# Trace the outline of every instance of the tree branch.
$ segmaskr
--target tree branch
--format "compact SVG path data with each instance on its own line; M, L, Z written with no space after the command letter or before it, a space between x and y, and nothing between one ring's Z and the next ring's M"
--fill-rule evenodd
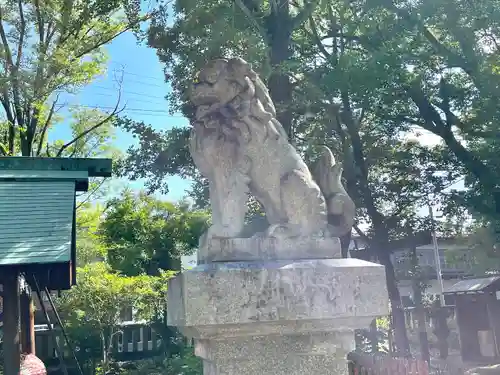
M5 58L7 63L7 67L10 68L14 65L13 63L12 56L9 44L7 38L5 30L3 24L3 13L1 7L0 8L0 36L2 43L3 49L5 54Z
M268 36L266 30L262 27L255 17L251 10L246 6L242 0L235 0L236 4L254 26L263 39L265 43L269 43Z
M72 61L74 61L84 56L102 46L108 43L124 33L130 30L136 26L140 23L148 20L152 17L152 13L139 18L137 21L136 21L127 25L124 29L119 32L101 40L101 41L90 46L85 50L82 51L75 56Z
M41 12L40 4L39 0L34 0L36 19L37 19L38 29L39 40L40 44L43 44L44 40L44 29L43 20Z
M301 11L291 20L292 30L294 30L304 23L312 14L316 8L319 3L319 0L309 0L303 7Z
M105 118L101 121L96 124L83 132L67 143L62 146L61 147L56 154L56 157L61 157L62 153L69 147L83 138L90 133L106 123L112 119L116 115L124 110L125 106L118 110L119 106L121 97L121 91L119 91L119 95L116 106L110 114Z
M55 107L57 103L59 96L57 96L57 97L53 102L48 115L41 132L37 149L36 156L40 156L41 151L42 149L45 136L48 129L54 113L55 111Z
M363 240L367 242L367 246L369 244L370 240L368 236L361 230L357 224L354 224L353 227L356 232Z
M13 105L16 115L16 119L17 125L21 127L24 125L23 120L23 115L22 113L20 99L18 83L17 71L16 67L13 62L11 50L9 46L8 40L6 34L3 23L3 13L0 7L0 38L1 38L6 59L10 78L12 83ZM9 143L13 148L9 147L9 153L15 154L13 149L14 145L13 139L9 139ZM10 135L14 136L13 127ZM12 127L16 126L13 122Z
M77 205L76 210L77 210L81 207L89 200L91 196L97 192L97 190L99 190L107 179L106 178L102 178L99 184L97 185L88 193L86 198Z
M376 205L375 198L370 189L368 178L369 174L364 154L363 144L359 132L359 125L354 118L351 106L349 95L347 91L343 90L341 94L343 109L342 118L350 138L353 152L354 163L358 167L360 172L359 180L359 186L365 202L367 211L378 236L383 237L387 229L384 224L384 217L378 210Z
M47 141L46 144L46 151L47 157L52 157L49 147L49 143Z
M26 23L24 15L23 4L21 0L18 0L19 11L20 17L20 27L19 42L17 50L16 63L16 76L19 71L20 66L21 62L24 40L26 33Z
M319 35L316 24L313 17L311 17L313 16L309 17L309 23L312 31L312 35L311 36L316 45L320 51L327 60L330 60L331 56L331 54L327 51L320 38Z
M451 130L447 126L437 111L432 104L428 99L423 91L419 86L418 82L413 82L410 87L407 88L407 92L412 100L418 108L421 115L424 121L422 127L442 137L446 133Z

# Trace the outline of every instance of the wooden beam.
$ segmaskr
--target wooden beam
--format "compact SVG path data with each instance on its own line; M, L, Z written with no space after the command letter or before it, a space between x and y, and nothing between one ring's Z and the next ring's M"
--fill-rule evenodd
M22 353L29 354L35 354L35 342L34 319L34 305L32 296L28 287L28 290L22 290L20 298L20 311L21 315L20 318L21 332L21 349Z
M19 293L19 276L18 272L11 269L8 272L2 275L3 293L3 332L4 370L5 375L18 375L20 371L20 349L19 320L20 316Z

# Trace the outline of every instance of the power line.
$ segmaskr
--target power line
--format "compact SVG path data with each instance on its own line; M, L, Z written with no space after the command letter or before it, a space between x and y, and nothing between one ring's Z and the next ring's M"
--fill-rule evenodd
M165 88L165 86L163 85L156 84L145 82L143 82L139 80L128 80L125 82L130 82L146 86L156 87L161 88Z
M129 82L142 85L145 86L156 87L165 89L167 88L163 85L155 84L138 80L132 80L128 79L121 82L119 84L123 86L126 82ZM85 86L87 87L91 86L89 85Z
M171 115L168 110L161 110L142 108L130 108L124 107L124 111L149 114L150 113L157 114L161 114L165 117L176 118L185 118L181 115ZM110 110L114 110L116 107L108 106L97 106L78 104L69 104L68 107L73 108L84 108L101 110L105 111ZM61 109L67 105L60 104L58 109Z
M144 97L156 99L165 99L165 97L157 96L134 91L120 90L118 88L114 88L103 86L97 85L93 85L91 86L87 86L85 87L95 88L108 91L116 92L120 91L124 94L137 95ZM71 95L77 95L81 93L73 93L62 90L58 90L57 93L63 93Z
M142 78L158 80L160 78L153 76L140 74L131 72L126 70L114 69L112 70L117 73L122 73L133 76L142 77ZM122 66L125 66L126 64L119 63L117 62L112 61L108 63ZM164 74L163 77L164 79Z
M144 99L144 100L139 99L135 98L132 98L128 101L138 102L140 102L152 104L159 104L159 105L163 104L164 105L168 103L165 100L163 101L154 102L154 101ZM94 95L106 97L110 98L114 98L116 97L110 94L100 93L92 93L92 95ZM125 100L123 101L127 101L128 100Z

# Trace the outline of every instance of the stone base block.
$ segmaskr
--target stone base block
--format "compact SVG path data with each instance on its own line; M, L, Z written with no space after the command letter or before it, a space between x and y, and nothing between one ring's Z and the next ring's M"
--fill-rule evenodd
M170 281L168 291L168 325L178 327L185 336L201 339L226 339L230 337L249 336L311 334L319 332L331 332L366 327L373 318L388 314L389 307L386 287L384 266L352 258L348 259L319 259L315 260L213 263L198 266L179 275Z
M257 236L250 238L213 238L208 240L206 244L198 250L198 263L200 264L212 262L253 261L306 259L320 259L341 258L341 248L339 238L318 235L314 236L310 236L287 238L261 237Z
M280 336L276 335L240 338L233 338L222 340L197 340L195 348L195 354L204 360L204 375L305 375L346 374L347 370L346 359L347 353L354 349L354 336L352 331L332 333L319 333L311 335L296 335Z

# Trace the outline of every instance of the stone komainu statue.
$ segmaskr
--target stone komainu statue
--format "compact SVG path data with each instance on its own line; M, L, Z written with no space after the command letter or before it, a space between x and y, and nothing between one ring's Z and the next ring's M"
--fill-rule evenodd
M264 84L248 63L239 58L214 60L199 72L191 88L190 97L197 110L191 133L190 151L197 167L208 180L212 210L212 224L207 233L207 237L239 237L243 229L248 197L251 193L263 206L270 226L264 236L308 236L318 234L339 237L351 231L356 207L341 184L342 166L336 163L330 150L325 147L315 169L315 180L307 166L290 143L282 126L276 119L276 110Z

